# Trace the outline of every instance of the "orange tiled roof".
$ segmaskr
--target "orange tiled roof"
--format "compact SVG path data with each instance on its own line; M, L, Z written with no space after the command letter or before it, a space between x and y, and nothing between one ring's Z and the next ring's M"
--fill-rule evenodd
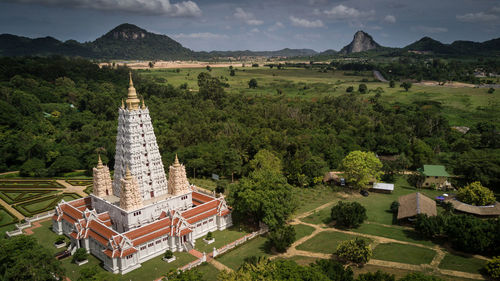
M208 201L214 200L214 198L198 192L194 191L192 193L192 199L202 203L210 202Z
M188 222L188 223L192 224L204 219L215 215L216 213L217 215L217 211L218 210L214 209L207 212L203 213L199 215L194 216L187 220Z
M118 233L102 224L94 220L92 220L89 224L89 228L93 230L95 232L99 234L105 238L109 240L112 236L118 235Z
M228 209L226 209L222 211L221 212L220 216L224 216L230 213L230 210Z
M182 216L186 219L205 212L211 210L209 209L217 208L217 207L219 204L219 200L214 200L201 205L200 205L182 213Z
M108 244L108 240L103 237L102 236L91 229L89 229L87 233L87 235L93 238L101 244L105 246Z
M149 233L153 232L162 228L170 226L171 221L170 218L165 218L155 222L138 228L125 233L124 234L126 237L132 240L136 239Z

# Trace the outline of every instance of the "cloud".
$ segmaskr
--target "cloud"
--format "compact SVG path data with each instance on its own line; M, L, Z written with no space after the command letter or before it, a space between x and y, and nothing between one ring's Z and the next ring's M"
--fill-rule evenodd
M233 15L235 18L244 22L249 25L253 25L254 26L263 24L264 22L261 20L256 19L254 15L252 13L244 11L243 9L238 7L238 8L235 9L235 13Z
M497 20L500 18L496 15L482 12L478 12L476 13L467 13L463 15L456 15L457 20L464 22L492 22ZM500 8L494 7L493 10L495 12L497 8L500 12Z
M293 26L299 27L312 28L317 28L325 26L321 20L308 21L310 20L298 18L293 16L290 16L289 18Z
M174 17L193 17L200 16L202 12L196 3L192 1L183 1L171 4L169 0L128 0L124 1L120 0L101 0L97 1L91 0L10 0L13 2L28 4L40 4L50 6L62 6L78 8L84 8L109 11L118 11L151 15L166 15Z
M376 14L374 10L366 11L361 11L355 8L351 8L341 4L336 6L331 9L323 11L324 13L325 14L331 18L340 20L343 19L347 19L352 20L356 19L369 18L374 17L372 16Z
M448 31L448 29L444 27L438 27L420 26L416 26L411 28L412 31L415 31L427 33L443 33Z
M271 31L275 31L279 29L284 28L284 24L278 21L279 22L277 22L273 25L268 28L268 31L273 32Z
M384 22L393 24L396 23L396 17L392 15L386 15L384 19L383 20Z
M225 39L229 38L227 35L223 34L216 34L208 32L203 32L201 33L196 33L186 34L182 33L173 35L172 37L178 39Z

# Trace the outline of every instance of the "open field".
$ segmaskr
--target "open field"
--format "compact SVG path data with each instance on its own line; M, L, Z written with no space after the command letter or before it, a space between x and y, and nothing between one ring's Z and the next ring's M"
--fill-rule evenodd
M336 250L339 243L346 240L351 240L359 237L357 236L351 235L338 232L327 231L329 232L323 232L319 233L298 246L297 247L298 250L302 250L306 251L322 253L327 254L333 254ZM361 238L370 243L372 240L365 238Z
M269 256L265 251L264 246L266 239L263 237L258 237L249 241L244 244L239 246L220 256L215 257L217 260L230 268L236 271L244 262L245 258L253 256Z
M476 258L464 255L459 255L455 254L447 253L439 265L439 268L474 273L479 273L481 268L486 264L486 260Z
M229 68L213 68L210 74L221 79L230 86L225 90L229 93L241 93L251 95L277 95L278 90L288 97L297 97L309 99L316 99L323 96L338 96L346 93L346 87L354 86L355 94L359 84L363 83L368 86L369 93L362 95L367 101L376 94L375 89L381 92L380 100L392 103L410 104L416 102L427 102L431 101L441 103L441 110L452 126L470 126L482 120L499 120L500 112L496 109L500 104L500 98L496 95L487 93L488 89L484 88L456 87L437 86L432 84L414 84L407 93L396 83L396 88L390 88L388 84L376 81L371 72L363 72L355 77L351 71L336 71L320 72L316 69L293 68L289 67L279 70L275 68L262 67L235 67L235 76L229 76ZM200 72L207 71L203 68L185 68L178 71L174 69L153 69L139 70L141 75L152 79L160 83L167 83L176 86L187 83L187 88L193 91L198 91L197 77ZM257 80L259 86L255 89L249 89L248 81L253 78Z
M293 227L295 231L296 234L295 239L298 240L313 233L314 229L313 227L307 225L299 224L295 224L297 225L293 225Z
M436 252L432 250L425 248L409 245L394 243L388 243L384 244L380 244L374 249L373 254L373 258L383 260L417 265L422 264L429 264L432 260L436 254Z
M201 252L210 253L212 252L214 247L218 249L225 245L230 243L248 234L248 232L241 230L236 226L230 228L222 231L216 231L212 232L216 241L211 244L206 244L202 239L206 237L201 237L197 239L195 245L195 249Z

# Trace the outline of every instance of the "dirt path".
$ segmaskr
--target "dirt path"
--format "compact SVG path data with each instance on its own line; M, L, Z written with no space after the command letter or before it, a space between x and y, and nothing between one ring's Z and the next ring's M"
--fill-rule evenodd
M0 175L5 175L17 173L20 171L10 171L8 172L4 172L0 173Z
M25 218L25 216L23 215L15 209L10 205L1 199L0 200L0 205L1 205L6 209L13 215L20 220L26 219Z
M64 189L63 193L76 193L81 196L83 197L87 197L89 195L83 191L86 189L86 186L74 186L68 183L64 180L56 180L57 183L65 187L65 191Z
M41 227L42 227L41 223L46 221L51 220L51 218L47 218L42 220L34 222L33 222L32 226L28 228L23 229L23 231L27 234L25 235L30 235L34 234L33 229L35 229Z

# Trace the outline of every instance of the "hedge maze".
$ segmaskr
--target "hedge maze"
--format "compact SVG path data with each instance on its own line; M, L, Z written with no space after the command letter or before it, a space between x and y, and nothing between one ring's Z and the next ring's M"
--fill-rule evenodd
M45 212L53 210L58 203L62 200L69 201L74 200L80 198L79 194L73 193L63 193L65 194L60 194L47 196L37 199L21 203L14 205L15 209L25 216L29 217L35 215L39 213Z
M82 197L75 193L64 193L64 186L59 184L54 180L8 179L0 179L0 200L4 201L25 216L30 217L37 214L53 210L56 205L62 200L69 201ZM2 207L0 210L0 227L14 223L19 220ZM72 185L84 186L93 184L91 180L79 180L66 180Z

